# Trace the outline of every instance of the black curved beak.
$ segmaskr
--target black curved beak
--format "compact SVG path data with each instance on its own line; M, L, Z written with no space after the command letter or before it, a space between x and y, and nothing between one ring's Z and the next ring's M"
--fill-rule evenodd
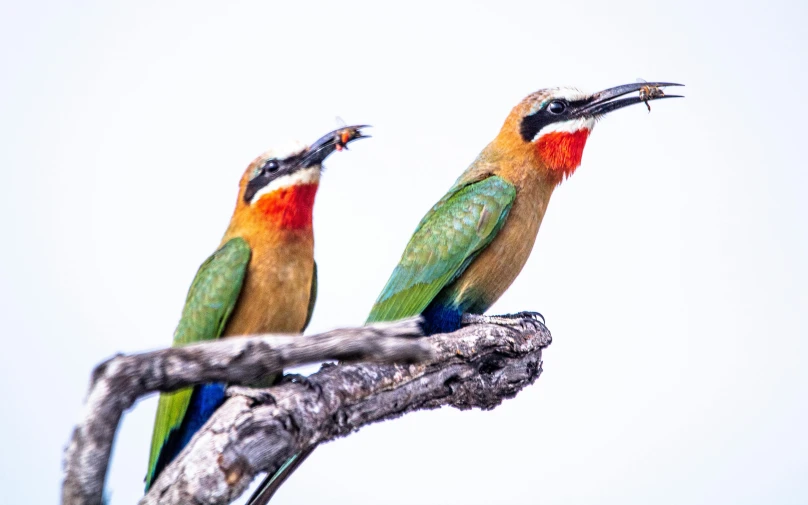
M662 82L637 82L607 89L592 95L588 102L576 112L575 116L600 116L624 107L640 103L646 103L653 100L682 97L682 95L673 95L665 94L660 88L674 86L683 86L682 84ZM638 96L617 99L632 92L638 92Z
M347 145L352 141L363 138L369 138L370 136L363 133L360 129L369 127L369 125L357 125L355 126L347 126L331 132L325 135L310 145L307 151L303 153L300 165L305 168L321 164L332 153L336 150L340 150L347 149Z

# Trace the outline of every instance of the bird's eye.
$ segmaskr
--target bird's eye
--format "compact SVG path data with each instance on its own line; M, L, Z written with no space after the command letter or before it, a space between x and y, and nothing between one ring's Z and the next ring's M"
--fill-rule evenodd
M550 114L557 115L563 114L566 110L567 106L563 101L556 100L549 103L546 109Z
M264 163L263 169L268 172L274 172L278 170L279 169L279 165L277 161L275 160L269 160Z

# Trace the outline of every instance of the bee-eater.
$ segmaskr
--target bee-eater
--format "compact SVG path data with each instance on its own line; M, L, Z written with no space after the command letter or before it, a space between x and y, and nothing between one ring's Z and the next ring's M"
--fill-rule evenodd
M173 345L177 346L229 336L268 333L302 333L310 320L317 293L317 274L313 254L312 211L324 161L333 151L342 149L350 142L363 136L360 125L333 131L307 147L301 146L291 150L271 150L256 158L247 168L241 179L235 210L218 250L201 265L189 290L180 321L174 333ZM152 440L146 483L147 491L166 465L171 462L222 402L225 395L225 385L217 382L160 394ZM276 378L266 378L268 384Z
M367 322L392 321L421 314L425 320L425 332L431 334L455 331L464 322L508 322L508 316L489 318L482 315L505 291L517 276L529 257L553 190L580 166L585 143L594 125L603 115L620 108L656 99L675 97L657 90L656 94L619 98L648 86L658 88L679 84L642 82L615 87L590 95L571 88L548 88L530 94L512 109L498 135L478 156L444 196L421 220L391 276L372 309ZM250 505L263 505L312 451L313 447L290 459L275 475L269 487L260 490L265 501L253 500Z
M420 314L424 316L427 333L451 332L459 328L461 321L486 321L481 315L499 298L517 277L530 255L553 190L579 167L585 144L594 125L603 115L623 107L656 99L677 97L660 92L652 96L635 96L619 98L649 86L660 88L679 84L643 82L614 87L590 95L571 88L549 88L530 94L513 108L497 136L478 156L444 196L422 219L405 249L399 262L370 312L368 322L395 320Z

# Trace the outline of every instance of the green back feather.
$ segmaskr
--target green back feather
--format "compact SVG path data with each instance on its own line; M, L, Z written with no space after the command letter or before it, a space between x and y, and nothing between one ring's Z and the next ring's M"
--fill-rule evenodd
M240 238L232 238L212 255L201 265L189 290L180 321L174 333L173 346L179 346L218 338L222 333L239 296L251 254L250 248L246 241ZM173 432L179 429L189 405L193 388L187 388L160 395L152 440L146 484L148 490L155 477L156 464L162 449Z
M445 287L460 276L473 259L491 242L503 225L516 195L516 191L512 184L497 176L490 176L475 182L456 184L426 215L417 227L400 260L368 317L368 322L391 321L420 314L438 294Z

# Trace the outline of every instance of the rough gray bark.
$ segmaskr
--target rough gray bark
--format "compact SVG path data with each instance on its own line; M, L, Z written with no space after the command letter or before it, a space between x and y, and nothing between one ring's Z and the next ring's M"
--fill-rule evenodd
M429 338L435 353L433 357L417 364L402 365L352 364L326 366L305 381L288 383L264 390L230 389L230 398L192 440L173 463L166 468L140 503L146 505L207 504L228 504L239 496L258 473L264 471L273 472L289 457L311 446L346 435L367 424L400 416L408 412L450 405L462 409L474 408L491 409L536 380L542 371L541 351L552 341L545 325L527 317L518 326L474 325L454 333L437 335Z
M412 362L429 358L433 353L427 340L410 338L422 335L418 318L394 323L383 323L359 328L338 330L310 337L290 336L260 336L222 339L217 341L126 356L118 355L100 364L93 372L89 391L79 424L75 428L65 454L62 505L101 505L105 477L115 432L123 412L134 404L139 397L154 391L169 391L196 384L210 382L226 382L232 384L248 384L292 366L329 360L396 362Z

